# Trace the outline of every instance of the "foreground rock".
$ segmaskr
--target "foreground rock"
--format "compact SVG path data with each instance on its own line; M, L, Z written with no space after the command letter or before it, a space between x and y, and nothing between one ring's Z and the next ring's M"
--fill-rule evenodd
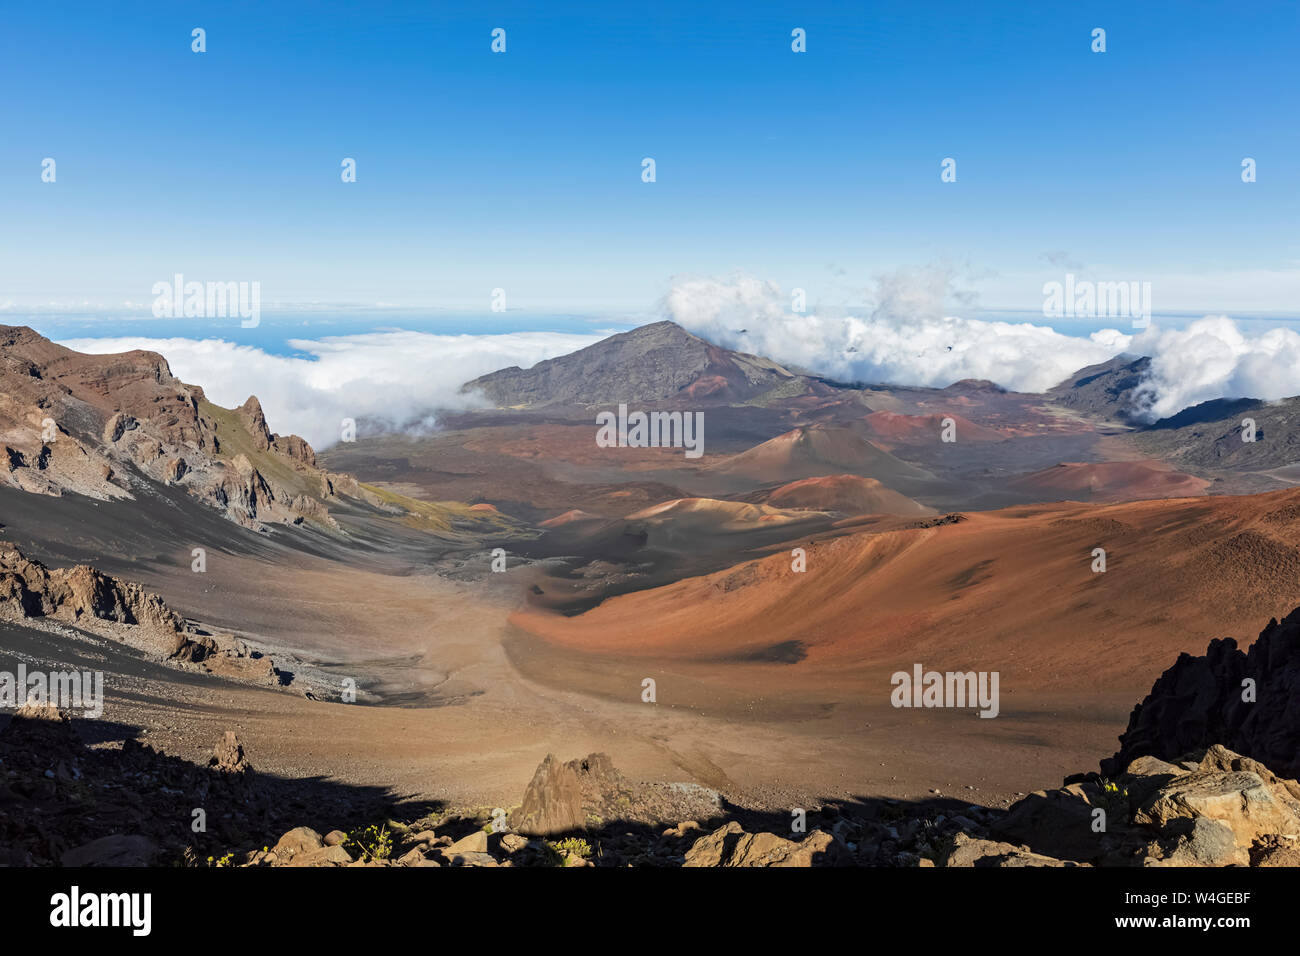
M797 841L766 832L746 833L737 822L733 822L696 841L685 855L684 867L800 867L853 865L852 853L832 835L821 830L815 830Z
M1027 847L990 840L974 838L964 833L958 833L954 839L951 847L940 856L938 865L946 867L1015 867L1038 866L1059 867L1080 865L1031 852Z
M713 790L690 784L632 783L616 770L607 754L596 754L563 763L548 754L536 771L524 794L521 805L511 818L512 828L529 836L553 836L617 822L656 825L688 819L717 816L721 797Z
M290 781L250 773L242 742L232 734L221 737L211 768L158 752L129 738L119 746L85 747L77 728L86 727L93 739L106 739L101 725L69 716L52 707L29 704L0 720L0 801L0 866L122 866L235 865L254 844L260 852L266 835L286 832L308 816L324 816L352 829L386 805L377 795L314 781Z
M539 766L513 815L500 808L432 812L406 821L364 810L360 804L294 795L292 782L254 775L242 742L231 732L219 738L206 768L169 758L128 740L120 751L84 748L71 720L52 707L27 704L0 733L0 847L0 864L269 866L274 867L402 866L407 867L809 867L862 865L887 867L1290 866L1300 863L1300 783L1276 775L1261 763L1217 745L1170 761L1140 756L1114 781L1090 774L1027 796L1004 812L940 797L917 803L888 799L825 806L790 816L731 807L700 787L631 781L602 754L562 763L550 755ZM196 806L205 812L206 828L189 833ZM679 819L689 807L696 818Z
M1094 775L1056 790L1035 792L1011 807L992 829L1001 836L1051 857L1103 865L1130 866L1247 866L1278 848L1294 846L1300 839L1300 784L1276 776L1261 764L1216 745L1207 750L1185 755L1173 764L1150 756L1132 761L1127 772L1111 782Z

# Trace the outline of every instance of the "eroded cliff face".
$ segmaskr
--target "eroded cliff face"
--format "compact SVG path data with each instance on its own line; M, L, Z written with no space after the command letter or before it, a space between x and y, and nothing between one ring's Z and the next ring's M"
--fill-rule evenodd
M201 388L178 381L161 355L141 350L113 355L87 355L59 346L26 327L0 326L0 480L27 492L51 495L75 493L102 500L135 497L141 477L182 488L245 527L260 529L266 525L310 523L327 528L336 527L326 503L341 486L355 484L317 469L314 450L302 437L271 433L256 396L231 411L208 402Z

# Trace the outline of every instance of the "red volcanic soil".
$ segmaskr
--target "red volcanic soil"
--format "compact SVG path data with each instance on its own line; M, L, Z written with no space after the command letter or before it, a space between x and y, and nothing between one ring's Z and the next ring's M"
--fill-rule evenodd
M710 469L714 472L761 482L792 481L804 478L849 473L871 476L893 485L892 479L923 480L932 476L926 472L902 461L846 428L806 426L800 427L731 457Z
M478 503L473 505L469 506L468 510L478 512L498 513L498 509L490 503Z
M539 523L539 527L546 528L556 528L577 522L593 520L603 520L599 516L593 515L579 509L573 509Z
M1029 494L1040 495L1045 500L1120 501L1159 498L1191 497L1205 494L1210 481L1169 469L1165 463L1151 460L1092 463L1065 462L1011 481L1007 487Z
M788 694L833 702L859 698L862 687L887 686L888 674L922 662L927 668L1000 671L1003 694L1141 694L1181 651L1203 653L1208 639L1229 635L1250 640L1263 624L1300 604L1300 488L1240 498L1220 497L1098 505L1027 506L976 514L956 523L806 542L806 571L796 572L789 552L754 560L720 572L613 598L574 618L532 608L512 616L516 625L551 647L592 660L591 667L640 667L710 688L698 698L720 700L730 693L761 694L774 704ZM1095 548L1106 549L1107 569L1094 572Z
M834 475L804 479L787 484L773 491L767 498L767 504L775 507L798 510L833 511L856 515L865 514L921 515L933 514L934 510L888 488L876 479L853 475Z
M979 425L960 415L953 413L944 414L940 413L915 415L903 414L887 411L876 411L864 417L873 434L883 441L903 443L935 443L940 442L945 418L951 418L954 423L957 441L976 441L981 442L1005 440L1007 436L994 429Z
M690 398L696 399L725 394L729 386L727 380L719 375L705 375L695 380L684 390L684 394Z

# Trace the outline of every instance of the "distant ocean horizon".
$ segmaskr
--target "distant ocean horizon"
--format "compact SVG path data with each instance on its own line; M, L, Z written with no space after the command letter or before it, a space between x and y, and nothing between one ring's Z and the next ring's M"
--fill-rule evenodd
M661 320L666 316L647 310L512 310L501 312L420 308L327 308L315 309L264 310L255 328L241 328L238 318L156 318L147 313L0 310L0 325L27 325L54 341L139 337L152 338L216 339L260 349L270 355L304 356L292 342L393 331L405 331L444 335L489 335L522 332L546 332L584 334L612 334ZM1083 338L1101 330L1113 328L1128 334L1135 332L1128 319L1049 318L1036 309L953 309L947 314L990 322L1025 323L1049 328L1061 334ZM1205 315L1229 314L1247 332L1258 333L1278 326L1300 331L1300 314L1265 314L1181 311L1152 313L1152 325L1178 329ZM865 308L844 307L836 312L847 315L865 315Z

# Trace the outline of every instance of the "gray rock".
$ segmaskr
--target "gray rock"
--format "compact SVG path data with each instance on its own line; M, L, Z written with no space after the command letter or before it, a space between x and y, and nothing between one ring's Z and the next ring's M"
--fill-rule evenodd
M451 855L469 853L486 853L488 849L488 834L482 830L473 832L450 845L445 849L444 854Z
M307 827L298 827L284 834L272 849L279 861L291 860L295 856L320 849L324 844L319 833Z
M1072 861L1065 861L1032 852L1025 847L1002 842L973 838L963 833L957 833L952 846L937 860L941 867L1025 867L1030 866L1071 867L1081 865Z
M585 824L582 787L576 770L571 763L562 763L549 753L536 770L525 792L517 818L513 820L514 828L521 833L534 836L549 836L581 829Z
M141 835L111 835L69 850L61 856L60 861L64 867L86 867L109 866L113 867L146 866L150 864L157 852L157 848L150 839Z

